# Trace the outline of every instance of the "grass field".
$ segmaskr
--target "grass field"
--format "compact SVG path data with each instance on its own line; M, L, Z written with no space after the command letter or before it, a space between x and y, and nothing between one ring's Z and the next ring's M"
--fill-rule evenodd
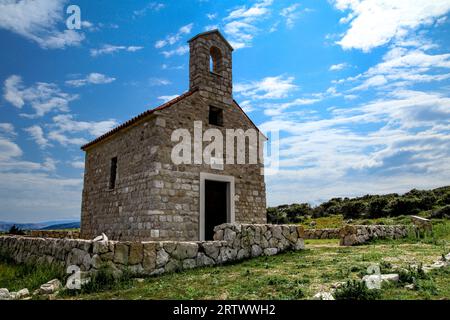
M450 251L450 222L447 220L435 221L434 235L424 239L385 240L366 245L353 247L340 247L337 240L305 240L306 249L302 251L289 252L269 257L261 257L229 265L211 267L146 278L141 283L129 278L113 283L105 277L96 285L92 285L79 292L67 291L61 293L59 297L63 299L309 299L316 293L323 290L327 291L337 283L353 279L360 279L372 263L380 265L382 273L389 273L396 267L407 267L412 264L430 264ZM394 285L384 286L378 299L450 299L450 267L431 272L426 278L415 280L416 290L409 290L404 288L405 283ZM37 285L51 279L57 272L46 273L39 269L19 269L24 267L2 262L0 266L0 287L16 289L29 285L32 291Z
M373 263L381 264L383 272L387 272L386 266L407 266L412 263L430 263L439 258L447 249L443 247L430 244L379 244L345 248L339 246L326 240L309 240L308 249L298 252L290 252L270 257L262 257L231 265L205 268L145 279L142 283L132 282L103 292L87 293L65 297L71 299L236 299L308 299L320 290L328 290L337 282L357 279L366 274L367 267ZM419 290L408 290L401 287L393 286L383 289L381 299L450 299L450 268L447 269L431 274L429 279L424 281Z

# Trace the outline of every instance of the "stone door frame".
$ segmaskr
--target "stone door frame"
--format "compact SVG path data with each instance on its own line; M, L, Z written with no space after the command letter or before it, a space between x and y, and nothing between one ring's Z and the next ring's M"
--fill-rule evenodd
M221 175L202 172L200 174L200 208L199 231L199 240L204 242L205 238L205 182L206 180L222 182L227 182L227 223L235 223L235 180L234 176Z

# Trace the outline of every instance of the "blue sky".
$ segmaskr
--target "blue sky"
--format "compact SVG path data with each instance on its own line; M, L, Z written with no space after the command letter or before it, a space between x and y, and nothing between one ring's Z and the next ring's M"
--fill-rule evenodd
M315 204L336 196L355 196L370 193L404 192L412 188L428 188L450 184L450 43L449 0L387 0L285 1L277 0L247 1L132 1L0 0L0 85L0 220L27 222L64 218L79 218L80 210L84 155L79 146L146 109L152 108L188 89L188 55L186 41L194 35L209 29L219 28L234 47L233 64L234 96L262 130L280 129L281 165L278 174L266 177L268 205L296 202L308 202ZM82 28L70 31L66 26L68 5L78 5L81 10Z

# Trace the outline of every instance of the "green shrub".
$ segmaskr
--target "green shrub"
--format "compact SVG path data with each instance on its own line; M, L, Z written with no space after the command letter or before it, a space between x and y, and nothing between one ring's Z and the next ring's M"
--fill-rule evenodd
M420 210L420 200L416 198L401 197L394 200L390 202L388 207L387 212L390 216L411 215L419 214Z
M345 219L353 218L357 218L365 215L367 210L367 206L365 202L361 201L351 201L343 204L341 208L342 212L343 215Z
M433 211L431 214L430 218L440 219L445 218L450 218L450 205L447 205L445 206Z
M376 218L385 217L387 214L386 209L389 203L389 199L382 197L378 197L374 199L369 203L369 217L372 218Z
M444 187L431 190L420 190L414 189L403 195L394 194L378 195L367 195L351 199L349 198L333 198L312 208L308 203L304 203L287 205L281 205L277 207L269 207L267 210L267 218L270 223L299 223L310 217L317 218L343 214L345 219L349 219L368 218L372 219L376 218L393 217L432 213L437 218L445 218L450 216L450 187Z
M25 234L24 231L15 225L14 225L9 229L8 234L15 235L23 235Z
M398 284L400 285L416 283L417 279L428 279L428 277L424 271L422 266L420 263L420 265L416 267L412 266L408 266L406 270L405 269L401 269L398 273L399 275L399 279Z
M375 300L381 298L381 290L375 289L368 289L364 281L357 280L351 280L335 290L334 296L336 300Z

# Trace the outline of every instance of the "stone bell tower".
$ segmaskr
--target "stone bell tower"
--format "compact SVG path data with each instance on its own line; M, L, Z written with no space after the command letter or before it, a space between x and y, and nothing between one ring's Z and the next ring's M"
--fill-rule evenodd
M190 46L190 61L189 86L190 90L197 88L201 91L207 91L210 99L216 100L225 103L231 103L232 99L232 54L233 48L217 29L199 34L188 41Z

